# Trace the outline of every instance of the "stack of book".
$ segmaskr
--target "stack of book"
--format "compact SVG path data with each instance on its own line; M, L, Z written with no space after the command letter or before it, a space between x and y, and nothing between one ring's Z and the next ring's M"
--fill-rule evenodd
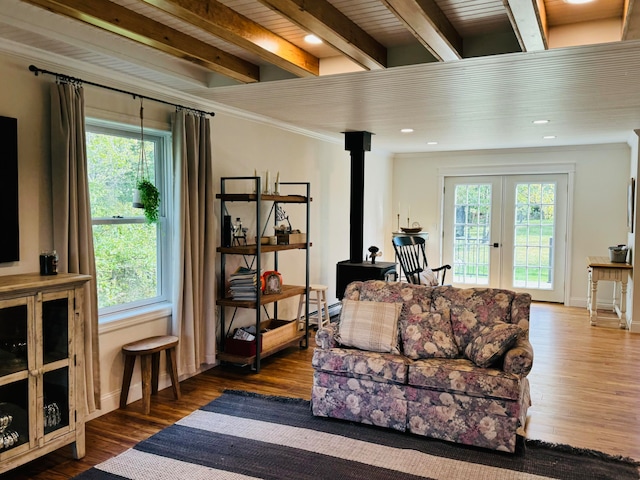
M244 267L239 267L230 277L230 293L233 300L256 300L257 296L258 275L256 270L251 269Z

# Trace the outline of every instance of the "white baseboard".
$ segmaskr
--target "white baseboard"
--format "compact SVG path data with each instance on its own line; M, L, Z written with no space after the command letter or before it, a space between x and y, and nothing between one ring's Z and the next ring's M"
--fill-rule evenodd
M343 305L339 302L328 306L329 314L330 317L333 317L339 315L342 306ZM309 313L309 317L314 316L314 319L317 314L317 309L315 310L310 310ZM300 317L304 318L304 314Z
M121 389L120 389L101 395L101 409L93 412L85 417L85 421L89 421L119 408ZM142 386L141 381L131 384L128 396L127 404L132 403L142 398ZM158 383L158 387L159 391L172 387L171 379L167 371L159 374ZM193 375L194 376L207 370L213 367L213 365L203 367ZM181 382L191 377L190 375L179 378Z

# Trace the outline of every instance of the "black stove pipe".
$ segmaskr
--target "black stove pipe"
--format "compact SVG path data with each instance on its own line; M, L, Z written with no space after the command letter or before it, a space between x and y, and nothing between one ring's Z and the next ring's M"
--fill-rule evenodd
M350 223L350 263L362 263L364 247L363 239L364 209L364 194L365 174L364 165L365 151L371 151L371 132L360 131L362 132L344 132L345 136L345 150L350 151L351 159Z

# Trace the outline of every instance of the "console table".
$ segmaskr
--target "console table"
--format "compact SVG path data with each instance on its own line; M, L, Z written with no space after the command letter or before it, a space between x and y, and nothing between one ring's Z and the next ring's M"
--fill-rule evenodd
M599 281L610 281L614 282L612 307L619 319L619 324L620 328L627 328L626 319L626 298L628 278L629 274L632 269L632 265L625 263L615 263L610 261L608 257L600 256L587 256L588 272L588 277L587 308L590 315L590 325L597 325L597 289ZM620 286L620 301L618 305L618 291L617 286L619 282Z

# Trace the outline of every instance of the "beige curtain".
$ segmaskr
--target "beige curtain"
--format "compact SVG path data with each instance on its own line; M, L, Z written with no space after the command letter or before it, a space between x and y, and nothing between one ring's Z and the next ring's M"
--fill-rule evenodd
M204 364L215 364L215 261L215 247L214 208L215 204L210 131L210 120L204 116L178 111L173 122L174 168L174 219L175 223L173 248L174 262L174 283L172 333L180 338L178 349L179 373L192 375Z
M82 86L65 83L56 83L51 86L51 145L53 228L54 246L59 256L58 268L60 272L78 273L91 275L92 279L85 287L84 337L85 369L85 381L87 396L87 413L100 408L100 372L98 338L98 320L96 275L88 184L84 116L84 99Z

